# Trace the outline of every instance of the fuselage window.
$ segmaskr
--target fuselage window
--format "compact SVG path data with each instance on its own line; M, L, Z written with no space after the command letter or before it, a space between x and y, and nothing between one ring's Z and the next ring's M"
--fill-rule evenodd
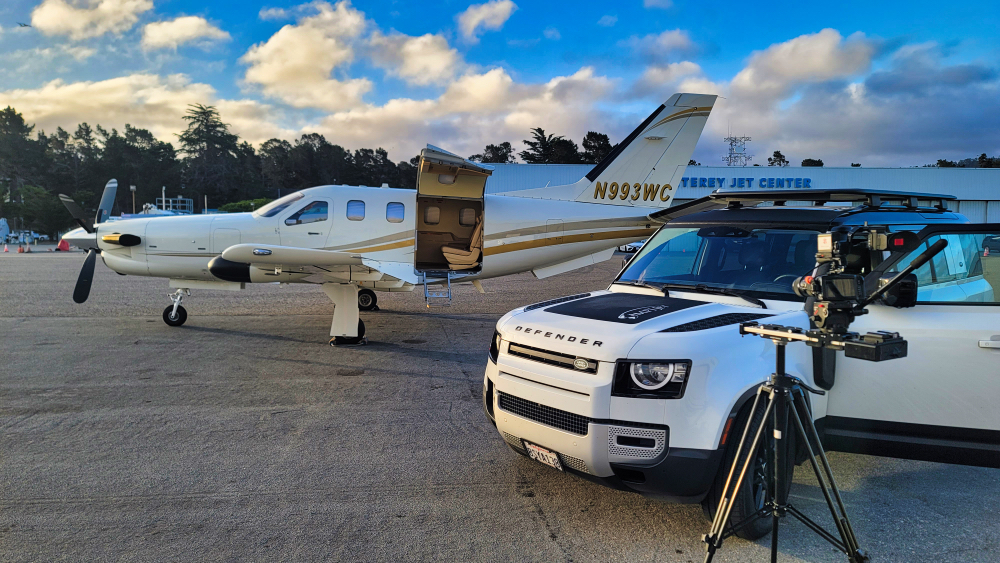
M440 208L435 206L427 206L424 211L424 223L428 225L434 225L439 224L440 220Z
M404 204L397 202L391 202L387 204L386 211L386 218L389 223L399 223L403 222L405 209Z
M459 216L459 221L460 225L465 226L473 226L476 221L476 210L472 208L461 208Z
M365 202L360 200L350 200L347 204L347 219L354 221L362 221L365 217Z
M285 220L285 225L298 225L326 221L329 216L328 203L324 201L314 201L309 204Z

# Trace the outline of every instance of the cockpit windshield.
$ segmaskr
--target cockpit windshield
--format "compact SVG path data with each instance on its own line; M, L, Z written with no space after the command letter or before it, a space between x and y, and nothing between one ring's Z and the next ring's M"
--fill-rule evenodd
M731 290L738 293L759 297L801 300L792 290L792 283L797 277L809 274L815 265L817 231L807 230L767 229L723 225L685 228L664 228L648 241L620 277L617 283L678 286L682 285Z
M283 211L295 202L303 198L304 194L301 192L294 192L294 193L281 197L254 211L254 216L261 217L272 217Z

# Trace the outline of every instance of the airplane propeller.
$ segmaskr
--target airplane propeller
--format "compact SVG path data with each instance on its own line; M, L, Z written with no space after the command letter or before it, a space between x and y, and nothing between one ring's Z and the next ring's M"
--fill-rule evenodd
M79 275L73 294L73 300L77 303L84 303L89 296L92 283L97 255L100 251L97 243L96 226L105 221L110 215L117 191L117 183L116 179L110 179L106 185L95 217L92 222L75 201L63 194L59 194L59 198L78 224L89 234L94 235L92 244L88 241L88 254Z

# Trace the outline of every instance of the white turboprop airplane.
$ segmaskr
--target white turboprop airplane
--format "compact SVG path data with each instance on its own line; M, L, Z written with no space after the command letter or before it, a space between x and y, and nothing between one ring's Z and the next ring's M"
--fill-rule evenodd
M655 111L586 176L574 184L487 195L483 189L493 169L429 145L421 153L417 190L324 185L289 194L251 213L135 218L105 223L114 201L117 181L108 182L93 224L70 198L59 195L81 227L64 236L69 243L89 251L73 295L78 304L89 296L97 252L116 273L169 278L172 304L162 312L166 324L180 327L188 317L180 302L193 289L242 290L246 283L319 283L335 306L330 344L356 344L363 341L365 330L358 311L375 309L377 291L410 291L423 284L427 305L451 301L451 284L470 281L482 293L479 280L529 271L541 279L609 259L617 246L649 237L656 229L647 215L658 209L669 206L715 101L714 95L675 94Z

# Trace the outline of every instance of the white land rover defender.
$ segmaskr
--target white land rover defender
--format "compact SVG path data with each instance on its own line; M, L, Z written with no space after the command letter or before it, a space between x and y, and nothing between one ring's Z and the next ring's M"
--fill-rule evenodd
M950 244L918 271L918 305L905 310L878 303L849 327L860 333L882 330L899 332L908 342L908 357L882 363L848 359L802 345L788 347L787 370L810 386L826 389L826 396L810 395L811 407L827 450L1000 467L1000 257L982 257L984 241L1000 232L1000 225L974 225L946 208L947 196L852 189L721 192L650 216L665 223L629 262L608 290L568 296L513 310L499 320L484 376L484 411L513 450L558 469L617 488L671 501L698 503L712 512L735 449L756 387L774 370L774 344L762 338L739 336L740 321L808 327L802 299L792 291L792 282L815 268L816 234L840 227L868 226L917 232L922 244L915 252L864 252L850 257L851 272L864 274L870 291L940 238ZM737 522L761 506L767 495L762 454L751 487L743 487L731 517ZM764 535L771 525L764 519L739 533L750 539Z

